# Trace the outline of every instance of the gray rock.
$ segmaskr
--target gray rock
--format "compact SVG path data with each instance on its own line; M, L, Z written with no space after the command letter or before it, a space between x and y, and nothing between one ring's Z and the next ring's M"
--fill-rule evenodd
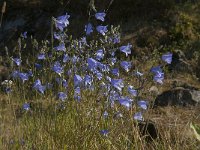
M181 87L176 87L176 88L166 91L165 91L161 94L157 96L154 103L154 107L161 106L161 107L166 106L184 106L182 107L189 106L194 106L200 103L200 91L198 90L194 90L188 89Z

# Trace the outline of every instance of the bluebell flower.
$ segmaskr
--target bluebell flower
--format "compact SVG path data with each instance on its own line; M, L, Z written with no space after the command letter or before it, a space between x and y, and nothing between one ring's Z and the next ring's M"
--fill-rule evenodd
M23 82L23 83L29 79L29 74L27 73L19 73L19 77Z
M135 120L142 121L144 120L141 112L136 112L138 113L135 113L133 117L134 117Z
M154 75L154 79L153 80L158 83L163 84L164 77L164 73L162 72L158 72Z
M81 59L77 56L75 54L71 59L72 63L75 64Z
M117 68L115 68L111 70L112 74L116 76L119 76L119 69Z
M83 79L82 78L80 75L75 74L74 77L74 86L75 88L79 86L79 88L82 84Z
M17 64L15 65L20 66L22 61L22 60L18 58L14 58L13 61Z
M23 109L27 111L30 110L30 104L28 103L24 103L23 105Z
M111 82L112 86L119 90L121 93L123 86L124 88L124 84L122 79L112 79Z
M106 15L107 14L103 12L101 13L96 13L95 15L96 19L100 20L104 22L105 19L104 19Z
M113 43L115 44L120 43L120 36L116 35L115 35L113 39Z
M145 110L147 109L147 102L143 100L139 100L141 101L138 101L138 106Z
M134 89L133 86L128 86L128 92L133 96L137 96L137 90Z
M127 97L120 97L122 98L118 98L120 99L118 100L120 104L124 106L129 109L132 105L133 100Z
M103 78L103 74L100 72L96 72L96 76L98 80L101 80Z
M62 44L59 44L59 46L55 47L56 52L57 51L61 51L65 52L66 50L65 44L64 43L60 43Z
M162 72L161 66L155 66L157 67L152 67L150 71L155 74L158 72Z
M80 87L76 87L74 90L74 93L80 95L81 94L81 90Z
M89 24L85 25L85 29L86 35L88 35L93 32L93 28L91 23L87 23Z
M11 76L14 78L18 78L19 76L20 71L18 70L16 70L12 72Z
M104 111L103 116L105 118L109 117L108 116L108 112L106 111Z
M40 60L44 60L45 59L45 55L46 54L43 53L39 54L37 58Z
M108 65L100 63L99 61L98 64L98 68L103 72L109 72L110 71L110 67Z
M102 25L98 26L97 25L96 29L98 32L104 36L105 36L105 33L108 32L107 26L100 26Z
M84 79L85 86L91 86L92 84L92 77L88 75L86 75Z
M171 64L172 60L172 58L173 54L169 52L167 53L162 55L162 60L168 64Z
M42 65L37 63L35 63L36 70L37 69L39 70L42 69Z
M11 93L12 89L10 87L6 87L5 90L6 94L7 94Z
M64 78L62 82L63 87L67 88L68 87L68 83Z
M100 131L100 134L104 135L102 136L107 136L109 132L108 130L104 129Z
M33 77L33 73L30 69L28 72L29 77Z
M54 32L54 38L58 40L60 40L65 36L61 33L58 33Z
M60 16L59 17L55 19L55 23L56 27L57 28L61 31L63 31L65 27L67 27L69 25L69 21L68 20L70 16L69 14L68 16L66 12L66 15Z
M131 62L126 61L122 61L120 64L123 69L125 69L126 72L130 71L130 70L132 66Z
M92 58L88 58L87 61L88 65L88 69L93 72L97 71L98 62L94 59Z
M27 31L25 31L22 35L22 36L25 40L27 37Z
M131 49L132 45L128 44L127 46L122 46L120 47L120 51L125 53L127 57L129 53L130 55L131 53Z
M81 98L81 96L79 95L74 95L74 99L79 102L80 102Z
M69 61L70 60L70 56L69 58L68 54L64 54L63 59L63 63L65 63Z
M102 59L103 59L104 56L103 49L99 49L96 53L96 59L100 61Z
M67 99L67 94L63 92L59 92L58 94L58 98L63 101L66 99Z
M110 63L112 66L117 62L117 58L110 58Z
M120 97L119 93L114 90L111 90L110 93L109 97L110 101L115 101L119 100Z
M44 92L46 88L47 87L42 85L40 80L38 79L34 82L33 87L33 88L40 92L40 93L44 94Z
M56 61L53 66L52 69L53 71L60 75L64 72L64 70L60 63L57 61Z

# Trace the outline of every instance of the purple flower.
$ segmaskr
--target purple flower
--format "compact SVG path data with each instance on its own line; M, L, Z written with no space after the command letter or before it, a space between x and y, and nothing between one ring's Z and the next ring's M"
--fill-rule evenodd
M63 31L63 29L69 25L69 21L68 20L70 16L69 14L68 16L66 12L66 15L60 16L59 17L55 19L55 23L56 27L57 28L61 31Z
M5 90L6 94L7 94L11 93L12 89L10 87L6 87Z
M152 67L150 71L155 74L158 72L162 72L162 70L160 66L155 66L157 67Z
M46 88L47 87L42 85L40 80L38 79L34 82L33 87L33 88L37 90L41 93L44 94L44 92Z
M104 56L103 49L101 49L97 51L96 54L96 59L100 61L102 59L103 59Z
M61 51L65 52L66 50L65 44L63 43L62 42L59 46L55 47L56 51Z
M112 74L116 76L119 76L119 69L117 68L115 68L111 70Z
M162 60L168 64L171 64L172 60L172 56L173 54L169 52L167 53L162 55Z
M115 35L113 39L113 43L116 44L116 43L120 43L120 36L116 35Z
M121 93L123 86L124 88L124 84L122 79L112 79L111 82L112 86L119 90Z
M92 77L88 75L86 75L84 79L85 85L86 86L91 86L92 84Z
M18 58L14 58L13 61L17 64L15 65L20 66L22 61L22 60Z
M75 88L79 86L81 86L83 80L81 76L80 75L76 75L75 73L74 80L74 86Z
M140 107L145 110L147 109L147 102L143 100L139 101L138 102L139 107Z
M30 69L28 72L29 77L33 77L33 73Z
M98 32L104 36L106 35L104 34L108 31L107 26L100 26L102 25L98 26L97 25L96 29Z
M52 69L53 71L60 75L64 72L63 68L59 62L57 61L56 61L53 66Z
M86 35L88 35L93 32L93 28L91 23L87 23L89 24L85 25L85 29Z
M23 82L23 83L29 79L29 74L27 73L19 73L19 77Z
M137 96L137 90L133 89L133 86L128 86L128 92L133 96Z
M154 76L154 81L158 83L163 84L164 77L164 73L160 72L157 72Z
M39 54L37 58L40 60L44 60L45 59L45 55L46 54L43 53Z
M98 67L98 63L95 59L91 58L88 58L87 61L89 70L94 71L96 71L97 65Z
M138 112L134 114L134 119L139 121L143 121L143 117L141 112Z
M120 47L120 51L125 53L127 57L129 53L130 55L131 53L131 49L132 45L128 44L127 46L122 46Z
M120 97L122 98L118 98L120 99L118 100L120 104L128 108L129 109L132 105L133 100L127 97Z
M28 103L24 103L23 105L23 109L27 111L30 110L30 104Z
M59 92L58 94L58 98L63 101L66 99L67 99L67 94L63 92Z
M108 116L108 112L106 111L104 111L103 116L105 118L109 117Z
M110 58L110 62L112 66L113 65L117 62L117 58Z
M36 70L37 69L39 70L42 69L42 65L37 63L35 63Z
M131 62L124 61L123 60L120 64L123 69L125 69L126 72L130 71L130 70L132 66Z
M74 99L79 102L80 102L81 98L81 96L79 95L74 95Z
M105 19L104 18L106 15L106 13L102 12L104 13L96 13L95 15L96 19L100 20L104 22Z
M65 36L63 34L54 32L54 38L58 40L60 40Z
M101 130L100 133L101 134L104 136L107 136L109 132L108 130L104 129L105 130Z
M109 98L111 102L119 100L120 97L119 93L114 90L112 90L111 92L110 90L110 94Z
M14 78L18 78L19 76L20 71L16 70L14 71L13 71L11 76Z
M103 72L109 72L110 71L110 67L108 65L104 64L103 64L99 62L98 64L98 68Z
M63 63L65 63L69 61L70 60L70 56L69 58L68 54L64 54L63 59Z
M102 73L98 71L97 73L96 71L96 76L98 80L101 80L103 78L103 74Z
M25 31L22 35L22 36L25 40L27 37L27 31Z

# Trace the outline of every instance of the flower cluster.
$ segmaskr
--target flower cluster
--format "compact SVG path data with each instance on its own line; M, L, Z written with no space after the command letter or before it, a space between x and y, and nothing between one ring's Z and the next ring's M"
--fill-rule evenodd
M52 50L46 51L40 51L34 64L34 68L30 68L35 72L29 71L31 70L22 72L21 66L22 62L21 58L14 58L13 61L16 65L16 69L12 73L13 79L20 82L20 79L24 85L28 81L30 81L32 88L42 96L44 95L48 95L48 90L52 90L55 96L63 102L67 101L72 92L73 97L76 101L81 102L83 92L88 90L92 92L96 89L98 89L100 95L106 96L107 100L105 101L107 108L117 106L115 105L120 105L128 110L134 106L135 104L138 111L133 115L133 119L140 121L144 121L143 113L148 107L148 100L140 99L138 98L139 89L134 87L131 83L126 81L126 77L120 75L125 71L130 73L133 67L133 62L129 60L119 60L117 56L119 54L127 56L130 55L133 50L133 46L130 44L120 46L120 35L118 29L113 27L109 30L107 25L101 25L105 22L106 12L99 12L94 15L100 24L94 25L89 21L85 26L85 36L74 40L66 35L66 28L68 27L70 15L66 14L54 19L56 30L54 36L56 45ZM164 79L164 73L161 66L160 66L150 68L153 75L153 81L162 84ZM172 60L172 53L167 53L162 56L162 60L167 63L170 64ZM131 78L134 77L141 79L145 75L137 70ZM104 129L99 132L105 136L109 133L108 129ZM30 108L28 102L23 107L27 112ZM97 40L91 38L95 31L98 36ZM106 110L103 115L105 118L109 115ZM124 117L121 112L117 112L118 116ZM74 84L69 85L69 81Z

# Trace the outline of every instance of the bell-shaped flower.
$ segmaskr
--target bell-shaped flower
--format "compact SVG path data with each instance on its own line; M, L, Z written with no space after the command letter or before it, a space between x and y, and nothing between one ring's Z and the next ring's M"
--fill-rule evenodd
M134 114L133 118L138 121L143 121L144 119L141 112L138 112Z
M164 73L162 72L157 72L154 76L153 80L158 83L163 84L164 77Z
M88 69L91 71L96 71L97 65L98 67L98 63L95 59L91 58L88 58L87 61L88 65Z
M68 54L64 54L63 57L63 63L65 63L69 61L70 60L70 56L69 58Z
M87 23L89 24L85 25L85 29L86 35L91 35L89 34L93 32L93 28L91 23Z
M123 69L127 72L129 72L132 66L132 63L127 61L122 61L120 64Z
M105 19L104 19L106 15L106 13L102 12L100 13L96 13L95 15L96 19L101 20L103 23Z
M173 54L169 52L167 53L162 55L162 60L168 64L171 64L172 60L172 58Z
M47 87L42 85L40 80L38 79L34 82L33 87L33 88L40 92L40 93L44 94L44 92L46 88Z
M67 94L63 92L59 92L58 94L58 98L63 101L66 99L67 99Z
M30 110L30 104L28 103L24 103L23 106L23 110L27 111Z
M132 105L133 100L127 97L120 97L122 98L118 98L120 99L118 100L120 104L124 106L129 109Z
M17 77L18 79L19 75L20 71L18 70L16 70L12 72L11 76L16 79Z
M63 43L60 44L56 47L55 48L56 51L61 51L65 52L66 50L65 44Z
M150 71L155 74L159 73L157 72L162 72L161 66L155 66L157 67L152 67Z
M120 47L120 51L125 53L127 57L130 53L131 55L131 49L132 45L128 44L127 46L122 46Z
M92 77L88 75L87 74L84 78L84 82L86 87L89 86L93 85L92 84Z
M75 74L74 77L74 87L77 88L75 87L80 87L82 84L83 79L82 78L80 75Z
M42 53L40 54L39 54L37 58L39 59L37 60L44 60L45 59L45 55L46 54Z
M100 129L100 134L104 136L108 136L109 131L105 129L101 130Z
M96 74L97 79L100 80L103 78L103 74L101 72L97 71Z
M111 85L117 89L121 92L123 87L124 87L124 84L122 79L112 79L111 81Z
M19 73L19 77L22 81L23 83L29 79L29 77L28 73Z
M137 90L134 89L133 86L128 86L128 92L133 96L137 96Z
M68 16L66 12L66 15L60 16L59 17L55 19L55 23L56 27L57 28L61 31L63 31L65 27L67 27L69 25L69 21L68 20L70 16L69 14Z
M145 110L147 109L147 101L141 100L137 102L139 107Z
M112 66L117 62L117 58L110 58L110 65L112 65Z
M100 61L102 59L103 59L104 56L103 49L99 49L96 53L96 59Z
M102 26L100 25L96 27L96 30L101 34L104 36L105 36L106 32L108 32L107 26Z
M60 75L64 72L64 70L60 63L57 61L56 61L53 66L52 69L53 71Z
M116 76L119 76L119 69L117 68L115 68L111 70L111 73Z
M17 66L20 66L22 61L20 58L14 58L13 60Z
M35 63L35 68L39 70L42 69L42 65L41 64Z

